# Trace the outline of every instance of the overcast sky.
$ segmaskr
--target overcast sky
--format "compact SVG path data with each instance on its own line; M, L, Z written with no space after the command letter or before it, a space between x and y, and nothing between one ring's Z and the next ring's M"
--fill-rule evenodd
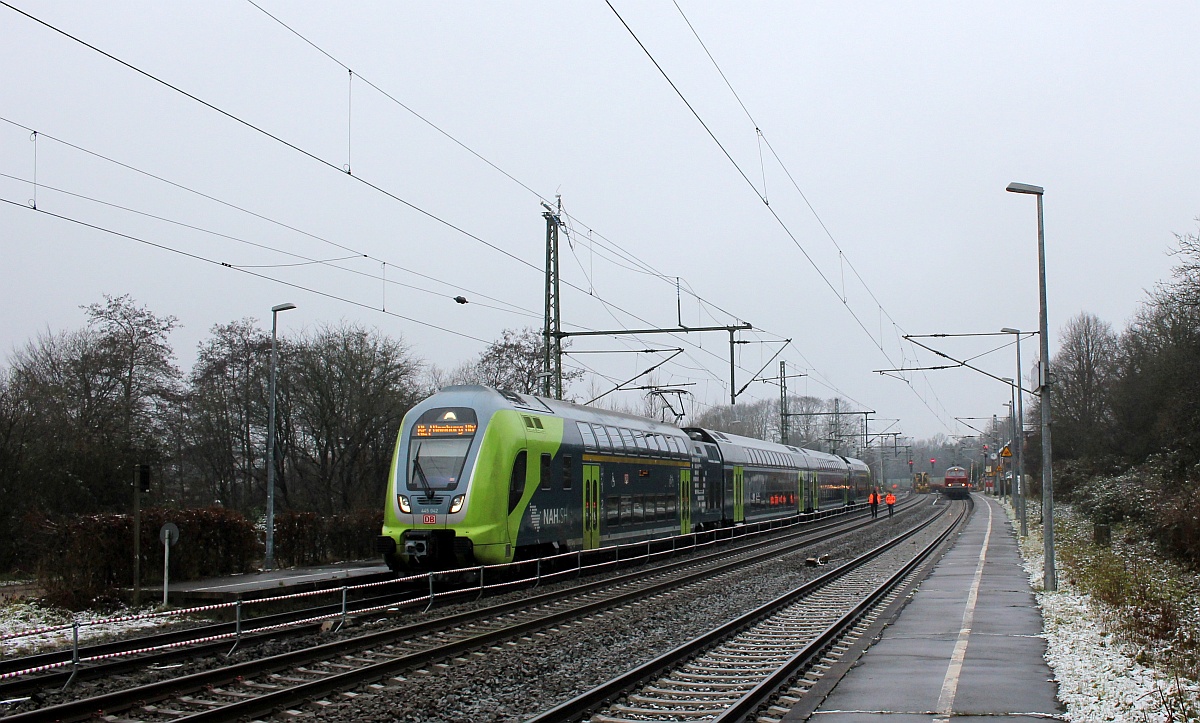
M541 203L561 196L568 223L561 250L563 330L665 327L682 323L689 326L752 323L736 351L739 388L783 346L793 393L845 397L878 415L873 427L920 437L973 433L955 418L1004 414L1009 387L965 369L880 375L877 370L947 363L901 340L904 334L967 333L1038 328L1036 200L1004 192L1012 180L1044 186L1051 345L1068 319L1086 310L1122 329L1152 286L1170 277L1174 233L1195 233L1200 212L1200 7L1195 3L964 3L628 2L544 2L332 3L290 2L118 3L4 0L55 29L0 5L0 222L3 355L42 332L83 327L82 306L121 293L183 324L172 338L185 370L212 326L250 315L269 329L271 306L290 301L299 307L279 316L282 335L346 319L404 338L419 357L447 369L470 359L506 328L541 327L545 227ZM729 400L728 334L576 339L576 351L685 347L655 381L690 386L697 411ZM921 341L1003 377L1014 373L1014 350L1002 336ZM578 397L636 375L661 354L583 354L568 359L600 373L573 388ZM778 397L777 386L754 382L738 401ZM1021 347L1032 362L1036 336Z

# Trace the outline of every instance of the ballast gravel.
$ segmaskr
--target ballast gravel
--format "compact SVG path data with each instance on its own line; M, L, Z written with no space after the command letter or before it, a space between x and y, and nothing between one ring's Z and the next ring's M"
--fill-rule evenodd
M363 686L349 695L334 695L303 711L321 721L363 723L367 721L444 722L474 721L497 722L525 720L675 648L693 638L774 599L822 573L823 569L806 565L807 557L829 555L830 564L847 560L882 544L906 523L931 512L926 504L917 511L898 512L891 520L883 517L852 541L824 545L666 596L613 610L586 620L490 650L486 656L468 656L443 668L435 666L399 675L371 686Z
M306 719L347 723L386 722L495 722L524 720L658 656L711 629L769 601L822 574L823 568L809 566L806 558L827 556L833 565L866 552L894 536L900 530L940 509L924 503L896 513L895 518L882 517L850 540L824 544L676 591L605 611L590 618L505 643L484 651L397 675L313 702L296 711L278 712L273 720ZM260 643L237 649L225 659L200 658L166 670L145 670L109 679L77 682L68 692L48 691L8 709L9 713L41 708L63 702L295 650L357 635L365 628L378 629L410 623L420 617L438 617L547 591L543 588L437 608L429 612L362 620L340 632L309 635Z

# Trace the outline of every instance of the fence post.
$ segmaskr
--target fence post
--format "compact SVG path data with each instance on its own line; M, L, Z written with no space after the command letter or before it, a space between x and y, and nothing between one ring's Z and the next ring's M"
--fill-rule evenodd
M485 566L482 564L479 568L479 580L480 584L479 591L479 595L477 596L477 600L482 598L485 588L484 580L484 576Z
M225 655L227 657L233 653L239 645L242 634L242 600L238 599L235 603L235 641L233 645Z
M348 615L348 587L343 585L341 589L342 593L342 597L341 620L338 627L339 630L346 624Z
M536 576L535 583L535 588L540 587L541 573L541 564L542 558L538 557L536 560L536 565L535 572Z
M428 612L432 607L434 600L434 572L428 573L429 589L429 601L424 612Z
M64 685L62 690L66 690L71 684L77 675L79 660L79 624L78 620L74 620L72 625L73 635L72 664L72 673Z

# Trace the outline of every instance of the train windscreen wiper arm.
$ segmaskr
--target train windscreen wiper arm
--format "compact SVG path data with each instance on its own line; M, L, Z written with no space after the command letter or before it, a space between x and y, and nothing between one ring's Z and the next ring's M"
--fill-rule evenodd
M419 444L414 456L413 465L413 471L418 478L426 492L428 497L433 497L433 490L424 472L419 459L420 457L421 445Z

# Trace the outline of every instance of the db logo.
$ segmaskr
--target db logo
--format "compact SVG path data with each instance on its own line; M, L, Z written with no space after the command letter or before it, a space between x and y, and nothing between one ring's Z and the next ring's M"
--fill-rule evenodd
M437 524L437 518L436 514L423 514L423 524Z

